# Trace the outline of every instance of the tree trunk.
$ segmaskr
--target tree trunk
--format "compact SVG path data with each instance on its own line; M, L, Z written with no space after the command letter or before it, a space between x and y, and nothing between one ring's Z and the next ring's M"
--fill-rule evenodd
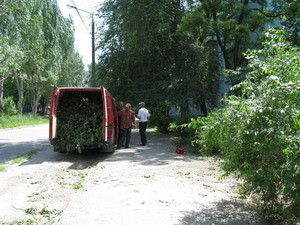
M24 83L23 79L17 76L15 76L16 83L18 92L18 100L17 105L18 109L18 113L22 115L23 103L23 99Z
M201 114L202 112L204 116L207 116L208 113L205 100L206 99L202 98L199 100L199 105L201 110Z
M32 94L32 100L31 102L32 112L35 116L36 115L38 111L38 105L41 97L39 85L37 83L36 86L33 90L35 91Z
M3 93L4 79L0 78L0 107L2 105L3 99Z
M242 41L240 38L237 38L234 43L234 50L233 55L234 53L233 60L233 69L236 70L239 66L240 68L241 57L239 53L240 52L240 48ZM243 23L245 18L245 12L242 10L237 21L237 23L238 25ZM250 0L245 0L243 3L245 8L248 5L249 1Z
M232 69L232 67L229 60L228 53L226 48L225 43L223 43L220 32L217 29L215 34L217 39L217 41L219 46L220 46L223 57L224 58L225 66L226 69ZM216 23L217 22L217 18L216 14L214 14L213 19Z

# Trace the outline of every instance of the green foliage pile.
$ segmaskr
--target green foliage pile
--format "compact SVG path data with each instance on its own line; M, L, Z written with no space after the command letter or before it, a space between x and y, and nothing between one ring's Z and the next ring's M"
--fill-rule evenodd
M210 152L218 148L225 156L222 167L227 174L234 174L243 181L242 193L246 195L254 193L260 197L264 214L271 221L292 223L299 222L300 216L300 68L300 49L291 45L285 39L285 31L274 31L266 32L263 49L251 51L246 56L249 61L248 68L250 72L245 75L246 79L239 87L244 95L240 97L232 96L227 99L225 108L212 112L201 124L197 133L196 142L202 147L202 151Z
M95 101L98 99L89 98L82 94L77 94L75 95L69 95L68 98L62 98L60 104L59 102L57 129L57 136L58 138L56 143L59 150L63 152L67 152L76 150L80 153L82 153L82 150L87 147L98 148L106 147L106 143L102 139L102 105L100 101Z

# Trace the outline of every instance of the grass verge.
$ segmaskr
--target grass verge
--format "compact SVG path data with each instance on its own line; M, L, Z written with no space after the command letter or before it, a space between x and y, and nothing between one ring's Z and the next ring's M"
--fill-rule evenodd
M21 126L32 125L47 123L48 123L48 118L44 116L44 117L36 115L36 116L32 114L25 114L21 115L16 115L12 116L0 115L0 129L17 127Z
M38 225L38 222L37 222L33 220L29 219L30 220L22 220L18 221L16 220L11 222L3 223L0 222L1 225Z
M10 161L12 164L16 163L20 163L28 159L33 155L37 153L39 150L37 149L35 150L33 150L23 154L19 155L15 157Z
M3 163L0 163L0 172L4 172L5 171L5 167Z
M11 160L4 163L0 163L0 172L5 172L6 170L6 165L11 164L20 163L30 158L32 155L37 154L37 152L42 150L43 148L39 149L36 149L22 154L15 157Z

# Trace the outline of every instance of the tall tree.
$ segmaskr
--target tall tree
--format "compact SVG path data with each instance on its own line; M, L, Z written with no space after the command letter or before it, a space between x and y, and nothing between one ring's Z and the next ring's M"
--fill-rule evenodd
M104 4L101 14L104 14L107 28L103 34L103 40L100 44L103 53L100 57L101 75L101 82L109 87L114 92L117 97L139 101L142 95L146 97L145 101L149 101L149 99L156 99L160 101L162 97L158 93L163 90L158 91L157 88L164 84L167 78L170 74L171 66L174 55L171 48L174 40L171 36L171 28L170 19L172 16L169 9L173 7L173 1L150 1L144 0L138 1L121 0L117 1L108 1ZM141 93L138 96L137 92Z
M83 75L83 64L80 57L74 48L74 32L71 20L63 17L57 5L56 0L20 0L12 1L0 0L0 34L5 35L9 40L10 46L14 46L24 55L19 71L16 66L12 66L6 74L13 74L17 86L19 99L18 104L19 111L21 114L24 100L22 95L26 94L26 100L30 102L32 106L32 110L35 114L40 98L49 100L50 94L51 86L61 84L66 86L73 85L80 85ZM17 64L19 57L14 57L11 59Z
M206 64L200 62L203 58L200 53L206 50L193 46L188 37L178 32L178 26L184 12L183 3L179 0L174 0L154 1L144 0L134 1L124 0L112 1L105 1L103 6L99 11L99 15L103 16L105 23L99 30L99 35L102 35L102 41L98 44L103 53L99 58L97 77L92 78L93 85L103 84L109 88L117 98L125 101L128 100L135 102L143 100L153 105L169 103L180 106L183 111L187 111L189 100L203 103L203 99L208 95L203 96L204 90L212 90L208 84L214 77L214 72L209 75L202 73Z
M269 7L261 8L255 8L254 6L253 10L255 10L266 17L270 18L277 19L277 23L280 23L283 27L288 29L290 34L289 40L294 44L299 45L299 41L300 35L299 36L300 24L300 2L296 0L271 0L267 1L269 3Z
M75 50L74 45L74 28L72 20L68 19L64 19L60 18L58 22L60 24L56 27L61 31L57 33L59 46L59 53L56 58L60 58L60 62L58 65L59 71L58 75L58 79L55 84L59 86L81 86L84 74L84 65L80 56Z
M1 34L7 36L11 45L17 46L22 51L24 58L26 54L24 48L24 43L22 42L21 33L22 28L26 27L26 24L28 20L29 16L27 9L26 1L22 0L12 1L8 1L2 0L0 3L1 10L0 17L1 22L0 29ZM10 68L10 73L12 73L15 79L18 91L18 109L20 113L22 112L23 100L23 91L24 73L22 72L23 62L21 66L20 71L15 71L14 68Z
M244 0L240 1L228 0L205 0L207 1L198 0L196 1L188 1L187 7L188 11L184 17L180 27L186 34L192 36L197 41L204 43L208 40L216 40L221 52L224 63L221 67L228 69L236 70L241 67L245 67L247 62L243 54L249 49L254 49L260 47L261 42L260 37L263 31L269 26L283 26L289 29L290 35L290 39L294 44L299 44L300 37L299 33L300 25L300 2L292 0ZM230 76L230 83L234 85L244 80L240 75Z
M14 75L20 68L23 57L23 53L17 45L13 43L11 45L10 42L9 37L5 35L1 35L0 38L0 53L1 51L0 58L0 105L3 99L4 83L5 79Z
M254 47L257 43L259 34L264 28L267 21L272 21L261 13L257 13L257 9L264 10L267 5L267 1L263 0L251 0L253 1L245 0L240 1L230 0L208 0L206 1L198 0L197 3L191 6L190 11L185 18L182 25L190 34L198 36L199 40L204 41L209 37L215 38L221 50L225 64L225 68L230 69L235 69L241 66L245 60L242 54L250 47Z

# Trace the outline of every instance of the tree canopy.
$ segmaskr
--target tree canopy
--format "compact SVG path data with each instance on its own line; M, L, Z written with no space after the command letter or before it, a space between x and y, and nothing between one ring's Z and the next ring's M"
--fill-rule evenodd
M172 0L156 1L138 0L107 0L99 7L98 14L104 21L102 26L98 26L98 34L99 38L98 47L101 51L98 62L96 75L91 78L91 85L103 85L109 88L117 99L136 103L142 100L154 105L167 103L180 107L182 112L187 111L189 106L194 103L201 106L201 112L205 114L207 110L215 107L219 97L220 79L222 68L236 70L247 65L247 59L243 56L247 49L261 48L260 36L266 29L268 25L275 26L283 25L288 26L296 39L298 34L299 22L296 16L299 5L296 1L287 1L245 0L241 1L227 0L210 0L206 1ZM232 80L233 85L242 80Z
M104 24L98 31L101 38L98 48L102 50L102 54L99 56L98 69L96 76L92 78L91 85L97 85L101 84L108 87L117 98L124 101L131 101L135 103L141 101L145 101L153 105L166 104L170 102L175 105L179 106L183 109L187 109L188 105L189 99L195 99L195 102L204 102L204 99L213 94L214 88L214 81L217 75L215 58L211 56L208 52L213 50L208 46L200 45L192 41L188 36L183 33L178 31L178 27L185 12L180 0L151 1L143 0L136 1L122 0L116 1L106 1L99 10L99 16L104 17ZM203 71L202 75L199 71Z
M15 80L18 97L18 104L19 112L22 112L23 105L27 102L30 104L34 113L37 111L37 107L42 97L49 100L52 85L67 86L79 85L82 79L84 66L80 57L74 48L74 31L72 21L63 17L57 5L56 0L21 0L11 1L1 0L0 3L0 48L3 49L0 58L2 62L0 70L0 101L3 97L3 91L5 94L5 79Z

